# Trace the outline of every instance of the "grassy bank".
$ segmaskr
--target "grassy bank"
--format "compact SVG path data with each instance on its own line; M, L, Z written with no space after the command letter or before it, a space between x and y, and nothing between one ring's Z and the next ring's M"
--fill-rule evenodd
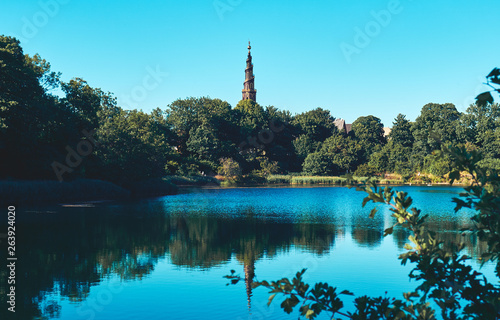
M304 176L282 175L269 175L265 181L269 184L279 184L302 185L340 185L346 182L346 178L334 176ZM354 178L358 181L362 181L367 178Z
M303 185L341 185L346 182L346 178L335 176L311 176L289 175L268 175L266 178L264 183L268 184ZM439 177L428 174L424 174L406 179L396 174L388 174L381 177L377 177L377 183L386 185L388 184L393 185L412 184L416 185L439 184L448 184L449 180L447 177ZM470 177L466 175L462 175L460 179L456 180L454 184L459 185L467 185L471 183ZM368 177L353 177L354 181L361 182L366 181Z

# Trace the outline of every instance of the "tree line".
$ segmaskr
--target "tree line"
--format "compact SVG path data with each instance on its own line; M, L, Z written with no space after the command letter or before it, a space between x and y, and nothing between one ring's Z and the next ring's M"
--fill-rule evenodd
M251 100L242 100L234 108L226 101L206 97L178 99L163 109L158 108L148 113L140 110L123 110L111 93L92 87L83 79L75 78L67 82L61 81L59 73L52 71L49 63L38 55L31 56L24 54L18 39L0 36L0 154L1 160L0 179L27 179L70 180L78 178L100 179L124 185L143 180L171 175L221 175L232 178L253 177L257 179L272 174L342 175L349 172L361 176L390 172L399 174L407 179L420 171L440 176L450 171L450 160L445 157L435 161L431 153L443 143L466 146L470 150L477 150L486 155L484 166L500 167L500 106L490 101L472 104L465 113L459 112L453 104L427 104L413 123L400 113L394 120L390 134L385 137L381 120L373 115L359 117L353 122L351 131L339 130L334 124L335 116L328 110L318 108L297 114L271 106L264 107ZM63 92L62 97L53 93L58 89Z

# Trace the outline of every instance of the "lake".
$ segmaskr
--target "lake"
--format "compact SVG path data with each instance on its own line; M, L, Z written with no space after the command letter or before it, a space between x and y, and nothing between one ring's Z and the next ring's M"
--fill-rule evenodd
M347 289L358 295L380 296L386 294L402 299L401 293L412 290L417 284L407 277L412 265L401 266L398 258L409 235L397 228L392 236L383 237L383 230L393 223L388 208L382 207L374 219L367 218L372 206L360 207L365 193L341 187L277 187L271 188L183 189L179 195L125 202L113 202L84 206L52 206L32 208L16 208L16 319L290 319L297 319L297 314L287 315L280 309L278 297L270 307L266 306L269 294L265 288L251 289L250 279L231 286L223 277L233 269L243 277L254 275L257 280L276 280L282 277L291 277L303 268L308 268L304 279L310 283L325 281L341 290ZM429 223L448 240L464 240L467 244L466 253L476 258L470 262L479 269L477 259L486 246L471 236L462 237L456 230L468 225L471 210L453 211L454 205L451 201L462 189L454 187L397 187L409 193L414 199L415 206L430 214ZM0 286L1 319L13 318L6 310L7 283L3 280ZM495 282L492 265L486 265L480 270ZM5 262L8 254L3 248L0 257ZM2 268L1 280L7 278L6 268ZM346 308L352 307L351 300L346 298Z

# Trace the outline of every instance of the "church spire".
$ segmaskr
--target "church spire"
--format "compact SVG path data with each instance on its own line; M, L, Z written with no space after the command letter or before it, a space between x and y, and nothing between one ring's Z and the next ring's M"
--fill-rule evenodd
M243 100L250 99L254 101L256 101L256 91L254 87L254 79L252 59L251 52L251 47L250 42L249 40L248 49L248 56L246 62L244 88L242 91L242 98Z

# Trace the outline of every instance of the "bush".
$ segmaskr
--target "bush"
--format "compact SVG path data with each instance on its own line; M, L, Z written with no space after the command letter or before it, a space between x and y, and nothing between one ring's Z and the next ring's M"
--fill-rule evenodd
M373 166L369 164L360 164L357 169L354 173L354 176L361 177L370 177L375 175L379 173L374 166Z

